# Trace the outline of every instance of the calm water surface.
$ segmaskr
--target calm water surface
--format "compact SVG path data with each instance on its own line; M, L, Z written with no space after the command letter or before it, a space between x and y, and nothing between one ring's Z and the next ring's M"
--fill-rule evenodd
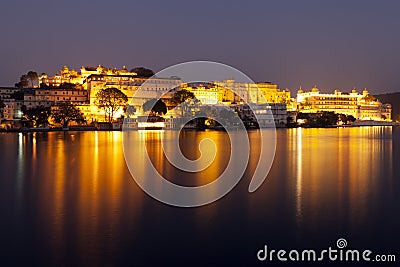
M188 209L172 207L158 202L144 193L131 178L124 159L121 132L61 132L28 134L0 133L0 216L1 266L113 266L244 265L267 265L256 260L256 252L266 244L274 249L310 248L321 249L334 245L339 237L346 238L350 247L373 250L377 253L397 254L400 243L400 128L378 127L317 129L277 129L277 149L274 163L266 181L255 193L249 194L247 190L257 159L258 131L249 132L252 148L250 162L243 178L235 188L221 200L203 207ZM133 133L148 139L147 148L158 170L167 178L186 185L206 184L216 178L225 169L230 151L229 139L225 133L209 131L201 132L188 131L182 134L180 141L184 155L195 160L199 155L196 143L205 137L213 138L219 151L213 165L202 174L185 175L168 164L162 156L159 143L160 135L169 139L168 132Z

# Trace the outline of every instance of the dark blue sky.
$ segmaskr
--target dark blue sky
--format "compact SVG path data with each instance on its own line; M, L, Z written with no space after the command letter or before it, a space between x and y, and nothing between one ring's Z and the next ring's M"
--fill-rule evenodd
M61 1L55 0L19 1L3 1L0 10L0 86L14 85L21 74L31 69L52 74L65 65L75 68L85 65L103 65L111 67L123 67L145 66L156 71L173 64L194 60L210 60L228 64L244 72L256 81L272 81L295 92L300 85L307 89L316 84L325 92L338 88L346 91L354 87L361 88L368 87L372 93L400 91L399 67L400 63L400 1L233 1L105 1L101 0L93 1Z

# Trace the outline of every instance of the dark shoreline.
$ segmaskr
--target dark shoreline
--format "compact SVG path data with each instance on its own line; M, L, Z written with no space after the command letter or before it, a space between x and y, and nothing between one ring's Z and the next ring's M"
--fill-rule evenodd
M8 130L0 129L0 133L37 133L60 132L93 132L100 131L98 132L117 131L124 131L121 129L98 129L94 127L92 128L87 128L77 128L61 129L57 128L53 129L33 129L35 128L25 130L17 129ZM354 126L348 125L346 126L341 126L319 127L276 127L275 129L291 129L295 128L312 129L332 129L338 128L373 127L399 127L399 125L384 125L366 126L360 125ZM189 128L191 129L162 129L169 131L177 131L181 130L188 131L203 131L207 130L214 131L225 131L225 129L205 128L207 129L195 129ZM260 128L259 128L245 129L248 131L256 130L260 130ZM273 129L275 128L261 128L262 129ZM131 131L139 131L139 129L135 129ZM150 131L153 129L148 129L146 130ZM145 129L140 131L146 131Z

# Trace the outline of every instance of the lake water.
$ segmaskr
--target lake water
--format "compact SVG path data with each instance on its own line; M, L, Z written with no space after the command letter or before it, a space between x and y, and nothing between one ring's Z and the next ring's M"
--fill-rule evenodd
M1 266L176 266L267 265L257 261L256 252L265 245L277 249L323 248L334 247L338 238L345 238L350 248L371 249L376 253L397 254L400 242L400 128L382 127L315 129L277 129L277 143L275 159L268 177L260 188L251 195L247 190L258 155L257 131L249 131L252 148L250 162L242 180L231 192L218 201L199 208L179 208L160 203L143 192L131 177L124 159L121 132L61 132L20 134L16 133L0 133L0 215ZM186 176L166 163L160 152L159 137L169 138L168 132L134 132L133 135L143 135L150 141L147 146L155 165L166 178L182 184L197 185L209 183L224 170L230 150L229 139L223 131L187 131L181 135L180 142L184 155L195 160L199 153L196 143L204 137L214 139L218 153L212 166L201 175Z

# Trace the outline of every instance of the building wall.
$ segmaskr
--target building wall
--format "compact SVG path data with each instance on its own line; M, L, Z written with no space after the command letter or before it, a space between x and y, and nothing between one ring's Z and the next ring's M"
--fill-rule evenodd
M251 97L251 93L248 91L250 87L249 87L247 83L239 82L237 82L231 79L227 79L229 80L217 81L212 82L217 86L220 91L219 95L220 97L219 101L221 102L238 103L253 103L251 102L250 101ZM224 97L225 99L222 98Z
M20 88L10 87L0 87L0 99L7 99L11 98L11 96L12 94L21 90Z
M76 105L80 105L88 103L88 94L87 90L69 89L55 88L57 89L40 89L36 88L30 90L24 94L24 105L28 108L34 108L39 106L43 106L48 107L56 104L62 102L69 102Z
M266 82L257 83L237 82L231 79L230 80L218 81L213 82L217 87L219 91L218 94L218 101L221 103L225 102L234 103L262 104L269 103L288 103L290 100L290 91L284 90L279 89L277 84ZM232 92L233 89L236 93Z
M257 86L265 99L266 103L286 103L291 100L289 99L291 98L290 91L286 90L280 90L276 84L268 83L256 83Z
M7 99L5 100L4 101L3 116L3 120L13 121L14 120L19 120L21 119L23 114L22 113L21 108L23 104L23 101L17 101L13 99Z
M273 103L271 104L254 104L246 105L240 104L231 106L239 115L241 117L250 117L257 120L260 128L279 127L285 127L287 122L287 108L285 103Z
M182 85L182 89L183 89L187 90L193 93L197 100L198 99L202 104L206 105L210 105L219 103L219 96L218 87L213 85L209 86L200 85L198 86L192 86L185 84L186 85Z

